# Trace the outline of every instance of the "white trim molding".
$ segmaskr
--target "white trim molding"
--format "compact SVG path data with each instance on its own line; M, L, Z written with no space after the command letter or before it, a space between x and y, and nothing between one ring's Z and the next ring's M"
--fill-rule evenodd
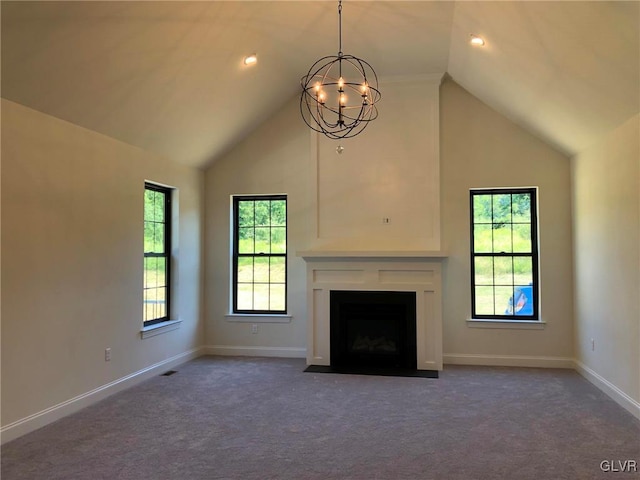
M444 364L457 365L497 366L520 367L549 368L558 368L575 369L575 364L574 359L567 357L530 356L510 355L495 355L473 354L460 354L451 353L442 355Z
M640 403L632 398L613 384L578 360L575 360L575 367L576 371L611 398L628 411L640 421Z
M426 82L440 86L447 72L443 72L439 73L422 74L406 75L391 75L378 77L381 84L401 83L416 82Z
M330 326L330 299L332 291L381 291L414 292L416 300L416 358L418 370L442 370L442 297L441 278L442 264L446 257L439 252L436 258L431 251L415 258L416 252L407 252L411 257L398 256L395 252L345 252L336 257L337 252L330 252L327 257L323 251L299 252L307 263L307 365L331 365Z
M107 397L137 384L176 366L201 356L203 353L201 348L196 348L174 356L104 385L31 415L8 424L0 429L0 443L3 444L47 425L55 421L78 411Z
M204 354L209 355L234 356L272 357L289 358L306 358L306 348L288 347L249 346L218 345L204 346Z
M291 323L292 315L288 314L227 314L225 317L226 321L230 322L251 323Z
M415 251L400 251L396 250L392 251L383 250L369 251L348 251L326 250L308 250L296 252L296 255L306 260L343 260L347 261L352 260L387 260L396 261L400 258L408 260L412 259L427 260L443 260L448 257L448 253L444 251L429 251L425 250Z
M481 328L504 329L519 329L540 330L545 328L546 322L542 321L516 320L496 320L474 319L469 319L467 322L467 326L471 328Z
M175 330L179 328L182 320L179 319L175 320L171 320L155 324L148 326L142 328L141 332L141 338L144 339L148 338Z

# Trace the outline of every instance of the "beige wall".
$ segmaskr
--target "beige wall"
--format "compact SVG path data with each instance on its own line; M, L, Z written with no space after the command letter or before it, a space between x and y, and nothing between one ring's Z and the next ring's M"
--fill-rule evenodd
M206 197L205 240L206 275L205 284L206 343L210 353L233 354L267 354L304 357L306 319L305 266L303 260L295 255L296 251L308 243L311 216L312 196L309 187L311 180L309 130L299 117L299 105L296 97L226 156L218 161L206 171L205 184ZM231 196L243 194L282 194L288 194L288 308L291 318L280 318L281 323L269 321L263 317L246 322L232 321L226 316L230 310ZM251 323L260 322L257 334L251 334Z
M236 353L305 356L307 319L306 284L306 264L296 253L313 248L340 250L410 250L439 248L439 169L437 145L438 111L438 87L440 76L384 82L385 113L360 136L340 141L331 141L312 132L300 118L299 100L296 95L281 111L206 172L206 280L205 284L207 345L211 353ZM230 197L235 194L265 194L284 193L288 195L288 308L291 318L277 321L265 317L239 318L230 316ZM258 334L251 333L251 323L259 323ZM344 154L338 155L335 149L339 144L345 147ZM390 218L390 224L383 224L382 217Z
M305 265L294 253L311 248L370 250L389 248L394 250L437 249L439 245L451 255L444 263L444 351L467 363L477 361L491 362L497 356L507 356L506 362L570 367L573 356L572 266L570 188L570 160L483 104L450 80L440 87L441 165L431 164L429 113L435 111L428 101L413 112L403 100L421 93L428 97L428 87L416 93L415 82L386 85L385 98L397 100L381 107L391 111L389 124L380 118L381 131L396 130L396 136L382 135L374 122L364 134L351 140L330 143L315 140L299 117L298 100L294 98L282 111L206 172L206 301L207 343L215 353L304 354L306 331ZM483 329L467 327L470 311L468 197L470 187L539 186L542 319L548 323L543 330ZM259 334L251 334L251 323L232 322L225 315L229 312L230 194L289 193L289 298L292 323L259 324ZM358 235L351 223L347 237L341 238L335 227L347 217L362 224L368 235ZM412 218L415 223L414 231L427 233L413 237L407 233ZM377 224L383 214L392 218L386 229ZM341 156L334 152L338 142L347 148ZM428 223L440 214L439 226L431 228ZM354 204L363 216L353 219ZM403 135L403 129L413 129L413 135ZM442 180L435 187L429 182L434 178ZM388 214L380 197L387 197ZM441 191L435 200L428 192Z
M292 99L268 121L203 174L106 137L9 102L2 100L2 425L5 429L109 384L206 346L211 353L267 354L304 357L306 341L305 263L295 252L325 245L363 249L403 246L399 233L406 232L408 219L421 210L433 214L419 221L420 243L411 238L406 249L442 247L450 256L443 264L445 362L563 365L574 356L572 235L570 161L475 98L449 79L440 88L440 165L433 165L420 149L431 148L427 139L404 135L403 99L416 85L390 87L398 111L392 111L393 128L381 117L379 125L399 131L392 139L378 132L374 123L359 141L345 141L346 152L340 157L322 139L318 141L299 118L298 98ZM638 121L638 116L574 159L576 314L575 345L578 362L637 401L640 397L639 252ZM473 328L466 325L470 315L468 196L470 187L538 186L539 192L541 314L546 328L538 330ZM289 200L289 318L274 323L266 319L229 320L230 198L232 194L287 193ZM145 179L177 187L179 224L174 252L177 272L174 308L183 322L179 330L140 340L142 283L142 198ZM353 195L378 209L363 217L377 223L381 214L392 218L386 229L372 224L370 237L341 239L332 218ZM344 200L318 206L318 198L342 186ZM386 188L390 209L373 197ZM104 348L112 348L112 362L104 362ZM349 189L351 176L363 188ZM405 212L406 190L414 193ZM258 334L251 334L251 323L259 323ZM591 337L596 341L595 351L589 351ZM626 234L610 235L615 228ZM376 181L385 181L378 191Z
M572 158L575 252L575 295L576 317L575 340L576 359L590 378L605 389L622 392L617 398L630 397L634 401L625 403L636 414L640 417L640 140L640 116L636 115L612 132L597 141L593 146Z
M484 104L452 81L446 81L441 88L441 161L442 245L450 255L444 266L444 362L553 366L570 366L573 355L573 337L570 160ZM466 322L471 318L470 287L469 190L473 188L538 186L541 320L546 322L545 329L473 328Z
M380 81L384 99L380 102L381 115L361 135L340 141L331 140L320 134L312 152L316 162L317 175L311 188L316 192L317 203L314 208L317 218L317 230L314 234L313 249L330 250L383 250L390 251L423 250L438 251L440 246L439 108L439 87L442 75L436 75L396 81ZM344 152L339 156L336 152L337 145L344 145ZM389 223L383 223L383 218L389 219Z
M43 421L51 420L45 411L155 365L197 349L204 342L201 315L201 231L203 192L203 174L198 170L182 167L117 141L2 99L2 306L2 425L4 429L12 423L17 430L29 429L28 416L44 415ZM178 330L141 340L142 315L143 193L145 179L177 187L179 218L176 243L173 252L176 271L174 297L175 315L183 321ZM105 348L111 348L112 360L105 363ZM10 429L3 433L3 441L12 434Z

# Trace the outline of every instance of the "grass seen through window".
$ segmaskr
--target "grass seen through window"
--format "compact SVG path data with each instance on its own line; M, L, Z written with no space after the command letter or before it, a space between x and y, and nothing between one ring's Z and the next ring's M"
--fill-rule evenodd
M234 197L235 236L234 251L234 312L253 312L280 313L286 311L286 196L266 196L264 197Z
M512 190L471 191L472 219L472 300L474 317L510 318L515 316L532 318L537 317L537 251L535 226L535 189L516 189Z
M169 319L169 256L170 250L169 246L170 238L170 190L156 185L147 184L145 188L144 207L144 282L143 319L145 326Z

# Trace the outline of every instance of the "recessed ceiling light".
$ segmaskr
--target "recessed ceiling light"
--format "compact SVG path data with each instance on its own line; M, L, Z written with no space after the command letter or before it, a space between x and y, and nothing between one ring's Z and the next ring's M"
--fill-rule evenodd
M244 57L243 63L246 65L252 65L256 63L257 63L257 56L255 53Z
M471 45L478 46L483 46L486 44L485 43L484 39L474 34L471 34L470 37L470 41Z

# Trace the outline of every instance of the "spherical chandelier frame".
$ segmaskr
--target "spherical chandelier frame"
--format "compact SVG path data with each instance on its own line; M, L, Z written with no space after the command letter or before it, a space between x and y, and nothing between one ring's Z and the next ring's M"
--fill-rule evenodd
M369 123L378 117L377 103L381 97L376 73L368 62L357 57L340 53L336 56L325 56L314 63L307 74L301 79L302 91L300 106L303 119L310 128L332 139L338 139L354 137L363 131ZM350 75L343 75L343 70L350 70ZM336 97L334 101L330 98L332 94ZM352 80L354 76L358 77L357 81Z
M342 24L341 20L342 4L341 0L338 7L339 21L339 55L322 57L313 64L306 75L301 78L302 93L300 99L300 109L303 119L309 128L332 139L341 139L354 137L363 131L369 123L378 117L377 102L381 99L376 72L368 62L352 55L342 54Z

